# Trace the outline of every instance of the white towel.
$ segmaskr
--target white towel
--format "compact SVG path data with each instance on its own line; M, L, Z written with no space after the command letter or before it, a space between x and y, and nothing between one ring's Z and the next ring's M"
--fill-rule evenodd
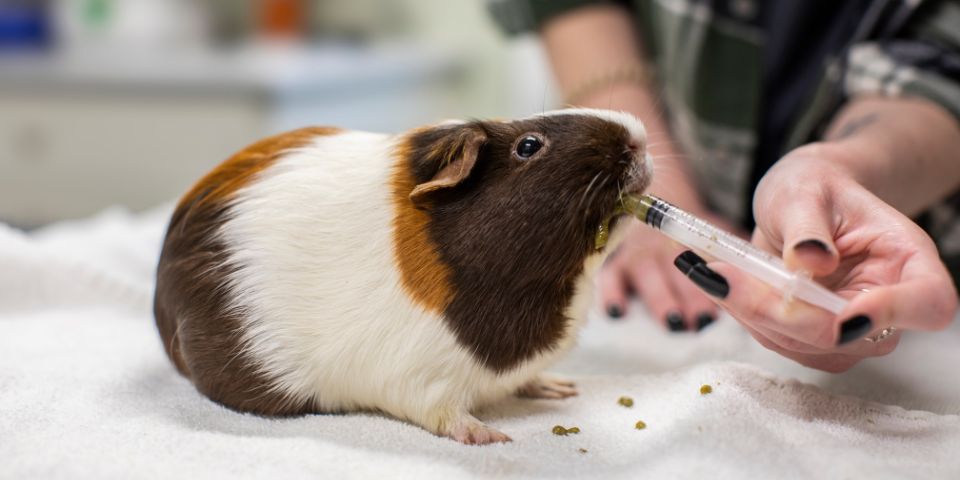
M726 317L700 334L668 334L635 305L631 317L615 323L595 314L582 336L580 346L554 369L578 381L580 396L560 401L509 399L477 414L480 418L513 437L513 443L480 447L463 446L403 422L373 414L319 415L277 420L239 414L220 407L197 393L169 364L158 341L149 308L153 271L169 207L138 217L114 210L89 220L54 226L28 235L9 228L0 228L0 478L459 478L482 477L539 478L577 477L598 478L960 478L960 328L936 334L907 334L894 355L867 361L841 376L808 370L763 349ZM581 433L557 437L550 430L555 425L580 427ZM616 404L623 394L635 400L632 409ZM698 389L707 383L714 391L703 396ZM634 427L639 419L648 425L641 431Z

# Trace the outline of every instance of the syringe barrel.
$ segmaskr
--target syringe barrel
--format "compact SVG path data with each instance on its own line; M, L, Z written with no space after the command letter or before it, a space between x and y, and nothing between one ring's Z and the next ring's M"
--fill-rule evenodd
M751 244L656 197L645 196L640 199L647 208L646 223L675 240L715 259L736 265L762 280L778 288L787 287L795 274L786 269L781 259L756 248Z
M808 302L836 313L846 305L847 301L816 283L811 279L787 268L781 259L759 249L752 244L721 229L658 198L650 195L646 195L635 199L638 203L624 207L636 213L639 219L676 241L695 250L699 253L733 265L782 292L788 297L796 296Z

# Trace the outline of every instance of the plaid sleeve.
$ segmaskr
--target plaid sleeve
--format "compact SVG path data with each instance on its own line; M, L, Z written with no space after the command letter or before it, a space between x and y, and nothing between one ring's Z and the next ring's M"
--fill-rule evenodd
M628 6L629 2L625 0L621 1L611 0L487 0L488 10L501 28L506 33L512 35L536 31L550 18L580 7L599 4L616 4Z
M899 35L890 38L856 44L849 52L844 88L847 96L866 94L877 94L889 96L919 96L938 103L960 120L960 0L925 1Z

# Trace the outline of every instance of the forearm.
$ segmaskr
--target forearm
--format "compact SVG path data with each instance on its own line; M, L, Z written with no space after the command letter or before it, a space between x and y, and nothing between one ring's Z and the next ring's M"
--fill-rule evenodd
M850 154L838 155L840 166L850 172L854 179L883 200L908 216L918 214L960 187L960 125L955 118L942 108L926 100L901 98L865 97L851 102L838 114L827 131L824 145Z
M598 75L637 65L645 65L638 37L633 21L628 12L613 4L579 9L557 17L546 23L540 32L558 83L564 94L568 95ZM649 82L623 81L605 85L573 99L578 106L628 111L642 120L648 133L648 150L655 162L656 172L650 190L685 208L695 211L702 210L702 201L693 186L692 178L682 153L671 137L655 90Z

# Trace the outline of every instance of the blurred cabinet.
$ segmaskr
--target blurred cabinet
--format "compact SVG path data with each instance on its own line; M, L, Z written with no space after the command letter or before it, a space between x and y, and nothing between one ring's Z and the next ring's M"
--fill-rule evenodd
M368 130L394 132L441 119L455 107L459 67L454 57L435 52L401 49L382 51L333 48L321 50L251 50L226 53L199 52L174 57L122 55L46 59L0 63L0 220L25 227L87 215L114 204L141 210L176 198L206 171L242 147L265 135L303 126L326 124Z

